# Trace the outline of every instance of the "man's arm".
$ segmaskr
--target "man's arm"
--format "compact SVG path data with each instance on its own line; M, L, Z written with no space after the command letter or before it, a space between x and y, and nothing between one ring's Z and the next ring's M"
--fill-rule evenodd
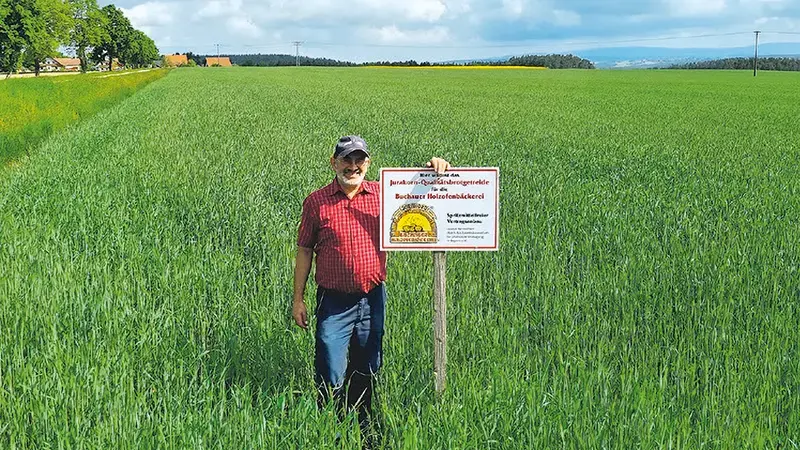
M294 276L294 288L292 314L297 325L304 329L307 329L308 323L307 309L304 300L304 293L306 284L311 268L313 257L313 249L302 247L298 247L296 257Z

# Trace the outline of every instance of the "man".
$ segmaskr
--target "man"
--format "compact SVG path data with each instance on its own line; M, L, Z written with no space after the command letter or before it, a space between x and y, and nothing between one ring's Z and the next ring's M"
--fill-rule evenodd
M310 194L304 201L297 242L298 246L294 279L293 317L298 326L308 329L308 315L303 293L316 252L317 322L315 341L315 381L319 389L319 400L321 406L333 395L339 408L344 396L348 410L357 406L360 425L366 426L371 408L374 377L381 366L385 300L386 254L380 251L379 231L380 219L380 183L363 180L370 164L370 155L365 141L360 136L343 136L337 143L329 163L336 176L330 184ZM440 174L449 168L448 161L434 157L426 164Z

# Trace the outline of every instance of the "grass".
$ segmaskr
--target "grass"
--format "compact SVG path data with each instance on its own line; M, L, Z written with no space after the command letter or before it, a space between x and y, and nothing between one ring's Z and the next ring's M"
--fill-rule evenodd
M743 72L473 71L236 68L226 71L178 70L111 108L44 141L26 164L0 182L0 326L0 383L0 448L78 447L353 448L358 445L357 427L316 411L312 386L313 337L292 325L289 313L296 232L303 197L333 178L326 162L339 135L360 133L373 148L373 179L379 167L417 166L433 155L443 155L455 165L501 167L501 252L448 255L448 388L441 400L433 396L430 255L394 252L389 258L386 356L379 386L386 448L797 448L800 441L800 313L800 147L795 112L800 96L797 74L763 73L756 79Z
M0 85L0 165L6 164L38 146L44 138L81 118L85 118L109 107L134 93L139 88L165 75L167 71L157 70L151 71L125 74L121 76L95 73L58 77L47 77L4 80Z

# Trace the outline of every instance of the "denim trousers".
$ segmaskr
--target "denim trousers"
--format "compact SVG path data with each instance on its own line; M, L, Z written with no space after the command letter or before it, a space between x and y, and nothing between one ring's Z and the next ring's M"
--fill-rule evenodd
M339 395L346 384L351 385L348 394L348 407L358 402L370 407L372 392L372 380L382 364L382 343L384 328L386 293L385 285L382 283L366 294L347 294L318 287L316 316L317 320L315 339L315 380L320 391L320 404L329 400L329 394Z

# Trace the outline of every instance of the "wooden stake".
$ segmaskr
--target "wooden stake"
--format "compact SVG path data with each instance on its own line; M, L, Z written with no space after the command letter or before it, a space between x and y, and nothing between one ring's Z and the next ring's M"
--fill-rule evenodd
M447 339L446 330L446 254L442 251L434 251L433 253L434 307L434 367L435 389L438 394L442 394L445 388L446 374L446 343Z

